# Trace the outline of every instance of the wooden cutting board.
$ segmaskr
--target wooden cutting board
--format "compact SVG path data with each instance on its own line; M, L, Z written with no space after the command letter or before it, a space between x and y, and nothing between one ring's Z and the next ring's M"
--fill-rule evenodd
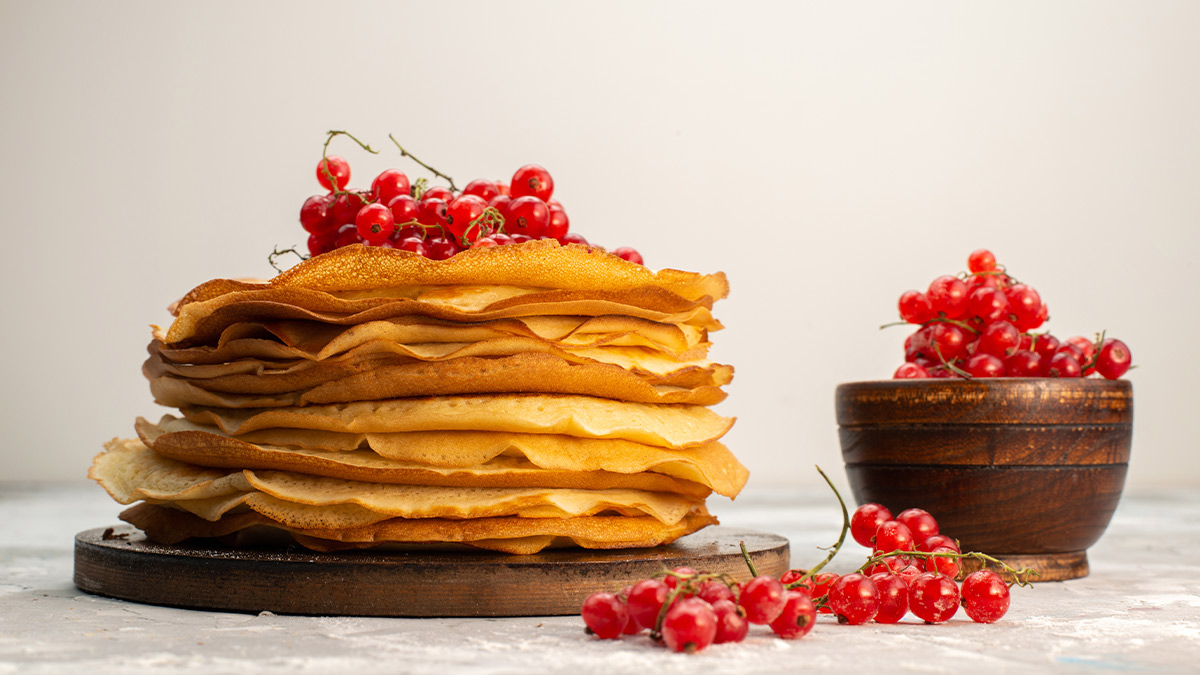
M122 525L83 531L76 536L74 582L82 591L143 603L212 610L290 614L417 617L577 615L584 598L596 591L616 592L633 582L682 565L703 571L726 573L741 581L750 577L738 545L743 540L760 574L780 575L789 568L789 541L776 535L720 527L708 528L662 547L609 551L565 548L522 557L481 551L425 552L401 551L318 553L300 547L232 549L201 542L164 546L148 541L138 529Z

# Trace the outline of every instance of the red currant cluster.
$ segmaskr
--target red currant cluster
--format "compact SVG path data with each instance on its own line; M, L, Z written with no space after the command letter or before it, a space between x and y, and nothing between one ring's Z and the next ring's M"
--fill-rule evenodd
M1010 602L1009 588L1000 575L987 568L966 575L961 587L955 581L960 572L959 559L971 558L996 564L1012 575L1016 583L1025 584L1030 570L1014 570L996 559L979 553L962 553L956 540L940 533L936 519L923 509L907 509L894 518L887 508L878 504L865 504L856 510L850 521L850 531L855 541L873 550L867 562L855 573L844 575L820 574L811 578L812 594L824 596L818 611L833 613L841 623L860 624L873 620L879 623L897 623L909 612L927 623L940 623L949 620L961 605L972 620L982 623L993 623L1007 612Z
M807 594L786 590L781 580L768 575L756 576L742 585L724 575L703 573L687 567L680 567L653 578L639 581L616 594L604 592L591 595L584 602L581 613L589 632L603 639L612 639L649 629L651 636L674 651L692 653L700 651L714 643L742 642L748 634L750 624L768 625L777 636L787 639L800 638L811 630L816 618L815 606Z
M555 182L544 168L531 164L519 168L508 183L483 179L472 180L459 192L450 178L412 157L420 164L449 182L449 187L426 187L424 178L411 183L407 174L397 169L387 169L375 177L369 190L349 189L350 164L341 156L323 156L316 169L317 180L329 193L310 196L301 207L300 224L309 233L308 250L314 256L354 243L412 251L434 260L444 260L465 249L519 243L530 240L552 238L564 245L571 243L590 245L582 235L569 231L570 221L560 202L552 198ZM644 264L638 251L624 246L611 252L627 261ZM350 135L343 132L330 132L330 140L336 135ZM413 157L397 143L403 156ZM359 142L360 147L375 153L369 146Z
M878 504L864 504L851 517L840 495L828 477L818 468L840 503L843 516L842 532L825 559L810 570L788 570L779 578L758 574L744 546L741 552L753 578L742 585L721 574L702 573L682 566L651 579L641 580L618 593L598 592L585 599L581 613L589 632L605 640L650 630L651 637L676 651L697 652L714 643L740 642L747 636L750 624L768 625L780 638L797 639L811 631L819 613L834 614L840 624L897 623L910 612L928 624L950 620L961 604L974 622L993 623L1007 612L1010 602L1009 586L997 572L985 568L966 576L960 588L956 581L960 559L968 558L1000 568L1018 585L1028 585L1032 569L1017 570L991 556L976 552L962 553L956 541L940 533L936 519L923 509L908 509L894 519L888 509ZM874 552L856 572L844 575L820 572L840 551L847 534Z
M968 259L969 272L958 276L944 275L933 280L925 293L911 289L899 296L899 314L904 322L922 326L905 340L905 363L895 371L894 378L1006 377L1085 377L1095 372L1108 379L1118 379L1130 369L1131 353L1123 342L1100 335L1094 342L1078 335L1061 341L1048 332L1034 333L1048 318L1048 308L1035 289L1012 278L989 251L981 249L971 253Z

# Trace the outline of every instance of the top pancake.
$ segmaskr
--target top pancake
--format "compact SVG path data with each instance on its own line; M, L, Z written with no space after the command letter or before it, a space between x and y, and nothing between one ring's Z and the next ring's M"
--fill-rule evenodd
M324 291L368 291L399 286L502 285L586 291L623 291L646 287L661 288L689 300L699 300L706 296L712 300L722 299L728 295L728 283L723 273L705 275L669 269L654 272L642 265L631 263L600 249L581 245L560 246L557 241L546 239L504 246L469 249L443 261L435 261L409 251L354 245L339 248L296 265L264 284L274 288L299 288ZM179 302L180 307L192 302L205 301L226 293L260 287L264 285L231 280L213 280L194 289Z
M600 316L614 314L670 323L687 323L710 331L721 327L709 314L713 301L727 296L728 286L723 274L705 275L669 270L654 272L597 249L577 245L561 246L548 239L507 246L471 249L444 261L434 261L408 251L351 245L311 259L264 283L221 279L209 281L188 293L172 310L177 318L164 337L168 345L201 343L216 338L229 326L245 320L309 320L346 325L416 314L456 322L550 315Z

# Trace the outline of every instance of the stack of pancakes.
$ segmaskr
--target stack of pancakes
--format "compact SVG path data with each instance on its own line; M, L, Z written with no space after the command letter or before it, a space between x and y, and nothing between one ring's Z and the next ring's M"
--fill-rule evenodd
M721 327L711 314L712 303L729 292L724 276L648 270L599 250L547 240L467 251L441 262L404 251L351 246L305 261L268 282L216 280L200 285L172 308L175 320L167 331L156 328L144 369L157 402L180 409L156 423L138 419L138 440L112 440L89 472L120 503L142 502L121 514L154 540L168 544L194 537L223 537L234 543L252 541L270 529L318 551L392 544L415 545L461 544L510 553L534 553L548 546L620 548L660 545L716 522L704 506L711 491L733 498L747 480L747 471L718 440L734 423L706 407L721 401L733 368L707 360L708 332Z

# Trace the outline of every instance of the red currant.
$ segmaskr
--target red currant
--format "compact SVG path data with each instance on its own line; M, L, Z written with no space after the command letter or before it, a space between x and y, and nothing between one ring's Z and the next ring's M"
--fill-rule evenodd
M695 569L686 566L682 566L673 569L671 574L664 577L664 583L671 589L675 589L680 581L689 579L699 574Z
M1096 362L1095 369L1100 375L1107 379L1118 379L1127 372L1131 365L1131 354L1128 347L1120 340L1109 338L1102 343Z
M1023 331L1033 330L1041 325L1042 321L1039 316L1042 306L1040 297L1036 290L1024 284L1019 284L1012 287L1005 292L1009 302L1009 311L1017 328Z
M1072 353L1064 349L1055 354L1049 361L1046 367L1046 377L1069 378L1074 378L1081 377L1081 370L1079 362Z
M551 198L554 187L554 183L549 173L543 168L537 165L530 164L519 168L512 177L510 194L515 199L526 196L533 196L545 202Z
M1058 350L1061 343L1055 336L1048 333L1043 335L1038 335L1032 342L1033 351L1039 355L1043 361L1048 361Z
M306 200L302 206L300 213L300 222L303 228L312 235L323 235L336 231L336 224L329 213L334 200L330 195L314 195Z
M1086 338L1081 336L1072 336L1065 341L1073 346L1078 350L1077 359L1082 366L1091 362L1095 355L1096 351L1095 344Z
M465 237L469 240L473 240L484 234L477 225L468 232L472 222L481 216L486 206L486 202L477 196L471 195L462 195L449 204L446 219L446 227L455 236L461 238Z
M351 244L362 243L357 227L354 223L348 223L341 226L337 231L334 240L334 248L340 248Z
M543 236L559 239L566 235L569 229L569 219L565 211L560 205L552 204L548 204L550 212L550 218L549 223L543 233Z
M695 653L704 649L714 641L717 630L717 619L710 604L696 598L682 598L675 601L665 615L661 631L663 640L669 648L677 652Z
M885 553L896 551L908 551L916 549L913 534L907 526L897 520L890 520L881 524L875 533L874 550L878 552Z
M508 216L507 215L508 209L512 201L511 197L504 195L499 195L488 201L488 206L494 208L507 220Z
M442 199L423 199L418 206L418 222L424 225L432 227L439 227L445 229L448 208L446 203Z
M394 245L397 249L410 251L416 253L425 257L429 257L428 247L423 239L415 237L409 237L399 241L398 243Z
M958 576L959 570L959 566L957 559L948 557L931 557L925 560L925 567L927 571L941 573L952 579ZM958 553L957 549L947 546L938 546L930 553Z
M909 593L909 607L913 614L928 623L940 623L946 621L956 613L959 605L959 589L953 580L946 576L929 572L925 572L915 577L910 584Z
M470 244L470 248L474 249L479 248L485 248L499 246L500 243L490 236L486 236L475 240L475 241Z
M647 579L635 583L627 595L627 603L633 619L643 628L654 629L658 616L670 590L663 581L654 579Z
M820 573L811 578L810 581L812 588L808 595L815 600L819 599L828 595L830 587L835 583L839 577L833 573ZM827 602L818 608L818 612L827 614L832 612Z
M1019 350L1006 360L1004 364L1004 369L1008 377L1037 377L1041 375L1042 367L1042 359L1040 355L1035 352L1026 350Z
M991 570L983 569L972 573L964 579L961 590L962 604L969 617L974 621L981 623L993 623L1006 613L1010 604L1010 594L1009 589L1000 576Z
M930 552L939 547L948 547L957 553L961 553L958 543L952 538L942 534L934 534L920 543L918 550L926 552Z
M418 221L419 209L418 203L410 195L398 195L388 202L384 202L393 214L394 222L400 225L413 222Z
M505 228L508 232L523 234L533 237L541 236L549 224L550 212L544 201L535 196L523 196L512 199L506 214Z
M972 273L989 272L996 270L996 260L994 255L987 249L979 249L971 253L968 258L968 268Z
M345 193L338 196L334 201L330 211L332 217L336 225L340 226L348 224L354 224L359 211L367 204L366 200L360 195L356 193Z
M895 520L905 525L909 530L915 541L921 542L939 533L939 527L935 518L927 511L917 508L910 508L895 516Z
M410 183L407 175L396 169L388 169L379 174L372 183L370 195L372 199L389 206L392 200L402 195L410 197Z
M746 619L744 611L730 599L720 599L711 603L714 614L717 620L717 630L715 635L714 642L719 644L743 641L748 633L749 623Z
M644 265L644 260L638 251L630 247L620 247L613 250L612 253L625 261L641 265Z
M902 320L914 324L922 324L937 316L929 299L925 294L915 290L909 290L902 294L898 302L899 313Z
M356 224L360 237L370 245L379 245L390 238L395 228L394 219L392 213L387 207L376 202L362 207L356 218Z
M696 596L712 604L720 600L724 600L735 601L735 595L732 589L725 583L715 579L704 582Z
M561 245L573 244L579 244L585 246L589 246L589 243L586 238L581 235L574 232L569 232L558 239Z
M925 368L914 363L904 363L894 372L893 379L914 379L929 378L930 376Z
M785 591L783 609L776 618L770 622L771 629L780 637L786 639L798 639L810 632L816 621L816 609L812 601L806 594L794 591Z
M944 313L948 318L955 319L963 317L968 307L967 289L964 282L953 276L945 275L937 278L931 283L927 292L927 296L931 303L934 311Z
M880 572L891 573L898 573L905 568L911 565L912 559L908 556L889 556L869 567L864 572L869 576Z
M347 161L339 156L329 156L323 158L318 164L316 171L317 178L322 187L331 192L342 190L348 183L350 175L350 168Z
M433 260L444 260L454 256L461 250L454 240L446 237L434 237L426 241L427 249L427 257Z
M1006 358L1018 350L1021 340L1021 333L1014 324L1000 319L987 325L980 336L977 348L978 352L1002 358Z
M886 624L893 624L898 622L904 617L908 610L908 586L901 576L888 572L880 572L870 576L871 581L875 584L879 594L879 608L874 617L875 622Z
M488 202L501 195L499 189L495 182L483 179L476 179L467 184L461 194L478 196L486 202Z
M996 378L1005 376L1005 372L1004 361L997 357L990 354L983 353L979 353L970 357L962 367L972 378Z
M441 186L434 186L429 188L421 195L420 200L422 201L430 199L440 199L448 203L455 199L454 193L448 188Z
M311 256L316 256L327 252L335 248L335 242L336 232L328 232L320 235L314 234L310 234L307 244Z
M860 506L856 509L851 518L850 532L855 541L861 545L870 548L874 546L873 538L881 525L893 519L891 512L885 506L875 503L868 503Z
M1009 302L1006 295L998 289L984 288L978 288L970 293L968 297L968 315L980 317L985 324L1007 318L1009 311Z
M784 587L777 578L763 575L752 579L743 585L738 604L745 610L747 620L751 623L765 625L775 619L783 609L785 600L784 595Z
M939 354L946 362L966 357L968 340L965 331L954 325L946 323L938 323L933 325L930 335L931 347L935 354Z
M617 596L611 593L601 592L590 595L583 603L581 615L585 623L592 633L602 639L616 639L621 635L628 619L628 611L624 602Z
M829 605L841 624L859 625L871 620L878 612L880 601L878 589L869 577L856 573L841 576L829 589Z

